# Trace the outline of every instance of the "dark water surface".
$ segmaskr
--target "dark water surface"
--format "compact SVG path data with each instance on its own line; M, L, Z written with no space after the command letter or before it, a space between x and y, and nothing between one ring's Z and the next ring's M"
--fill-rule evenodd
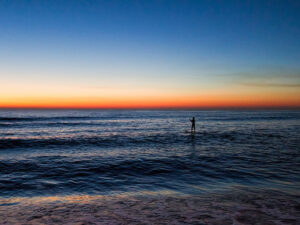
M300 183L300 111L160 111L102 110L1 110L0 115L0 197L23 197L61 195L101 195L149 191L167 191L185 194L198 194L212 190L223 190L238 186L245 187L258 187L263 190L278 190L299 195ZM196 119L196 133L191 136L189 120L194 115Z

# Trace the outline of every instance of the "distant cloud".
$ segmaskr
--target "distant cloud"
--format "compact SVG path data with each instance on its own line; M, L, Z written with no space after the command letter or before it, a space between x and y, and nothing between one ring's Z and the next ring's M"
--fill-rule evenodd
M278 83L262 82L241 82L240 84L245 86L258 87L274 87L291 88L296 88L300 87L300 83L293 84L283 83Z

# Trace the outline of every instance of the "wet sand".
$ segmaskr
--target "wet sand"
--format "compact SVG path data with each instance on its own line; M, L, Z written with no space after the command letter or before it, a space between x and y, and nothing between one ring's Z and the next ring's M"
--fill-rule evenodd
M14 224L124 224L220 224L224 225L229 224L262 224L266 225L277 224L300 224L300 197L296 195L292 195L273 191L237 191L239 192L215 193L193 196L195 195L155 194L149 194L109 196L79 196L20 198L0 199L0 217L1 225Z

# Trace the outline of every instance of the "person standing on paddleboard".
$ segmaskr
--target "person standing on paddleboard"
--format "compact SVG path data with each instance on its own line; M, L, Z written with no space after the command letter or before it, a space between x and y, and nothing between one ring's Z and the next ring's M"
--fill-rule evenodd
M190 120L192 124L191 128L191 132L193 132L194 131L195 133L195 117L193 117L192 120Z

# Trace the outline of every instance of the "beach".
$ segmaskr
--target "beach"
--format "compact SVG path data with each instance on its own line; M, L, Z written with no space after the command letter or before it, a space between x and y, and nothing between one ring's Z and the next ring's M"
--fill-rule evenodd
M236 192L200 195L192 195L183 196L165 193L141 193L137 195L111 196L78 196L27 198L18 198L7 200L0 200L0 216L1 224L5 225L12 224L124 224L221 224L225 225L230 224L262 224L266 225L279 224L289 224L294 225L299 224L300 218L300 197L273 191L268 192L255 190L234 190Z

